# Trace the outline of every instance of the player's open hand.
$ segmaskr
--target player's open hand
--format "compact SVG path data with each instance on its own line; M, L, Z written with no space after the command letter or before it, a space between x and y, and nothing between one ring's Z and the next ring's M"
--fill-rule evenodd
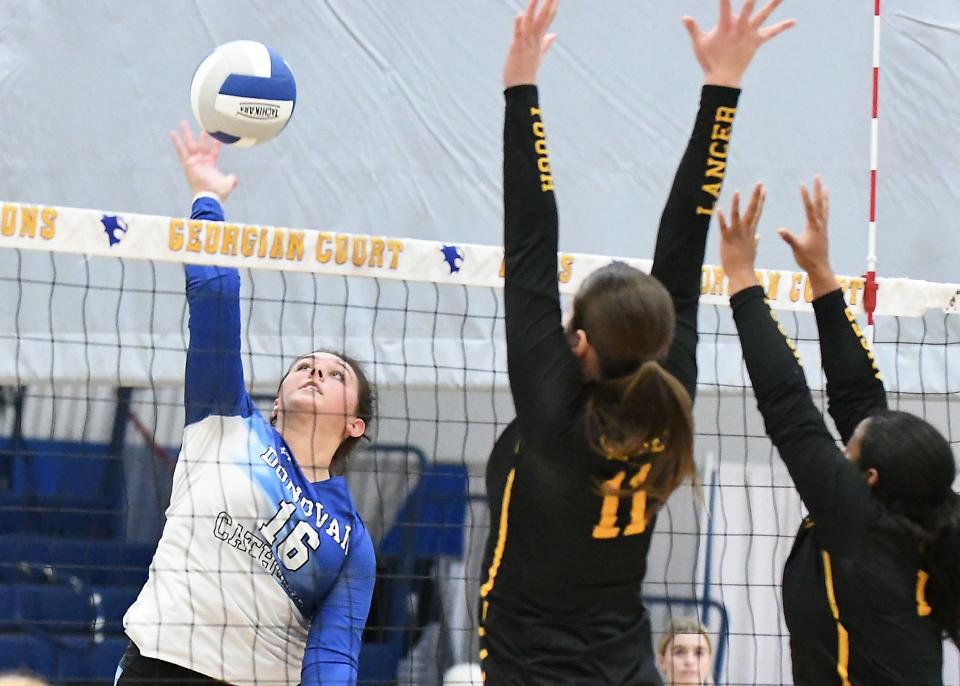
M225 175L217 166L221 143L212 138L203 130L196 139L188 123L182 120L178 131L171 131L170 136L182 165L192 193L209 192L215 194L223 202L238 185L236 175Z
M753 13L756 0L745 0L738 16L732 12L732 0L720 0L720 12L717 26L705 33L691 16L684 16L683 21L691 37L694 53L703 70L705 84L733 87L739 87L744 74L758 48L772 38L795 25L795 19L788 19L765 27L764 23L783 0L770 0L757 14Z
M828 223L829 215L829 191L822 186L821 176L814 176L812 199L805 183L801 187L801 195L806 215L806 225L803 233L799 237L786 228L778 229L779 236L791 247L798 266L808 273L815 298L838 287L829 259Z
M756 284L755 265L758 241L757 228L762 212L766 195L765 187L759 182L754 189L748 206L745 212L741 215L739 192L734 194L731 206L729 222L722 209L717 208L717 217L720 229L721 241L720 250L722 267L730 281L729 286L730 295Z
M556 37L555 33L546 33L557 12L558 0L544 0L541 7L538 0L530 0L527 9L516 16L514 23L514 34L503 71L504 88L520 85L535 84L540 64Z

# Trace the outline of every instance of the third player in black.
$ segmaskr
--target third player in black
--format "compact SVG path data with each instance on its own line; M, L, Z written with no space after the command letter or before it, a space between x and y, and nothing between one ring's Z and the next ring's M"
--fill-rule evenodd
M730 281L731 301L747 367L766 426L809 512L797 535L783 574L784 615L789 629L794 682L798 686L940 686L942 682L942 633L957 641L960 618L960 501L952 489L956 468L950 445L934 427L915 415L889 410L877 365L843 297L827 258L827 195L816 178L813 199L803 190L808 226L801 236L780 230L810 280L827 387L828 409L846 446L846 456L838 448L812 400L794 344L786 338L767 304L754 272L755 225L732 216L729 227L720 212L722 262Z

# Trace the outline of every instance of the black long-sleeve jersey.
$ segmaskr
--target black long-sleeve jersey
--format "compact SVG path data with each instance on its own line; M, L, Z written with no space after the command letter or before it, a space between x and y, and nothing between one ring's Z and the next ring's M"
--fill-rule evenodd
M925 686L942 684L942 646L939 630L932 620L924 592L927 575L920 565L919 539L906 519L887 510L872 493L861 470L842 454L813 402L793 343L786 338L764 299L763 290L758 286L734 294L731 301L744 355L766 429L786 465L809 514L801 525L783 574L784 613L790 636L794 680L797 686ZM821 355L827 380L828 408L845 444L858 424L875 411L886 407L885 392L875 361L839 289L819 298L813 303L820 336Z
M505 264L505 306L508 370L517 416L498 439L487 466L487 491L492 523L484 561L485 582L481 589L481 660L488 684L602 684L631 685L660 684L651 647L649 620L639 595L655 518L649 515L644 490L622 497L601 495L601 483L625 489L642 485L646 470L626 462L605 458L592 449L585 428L586 387L582 372L562 329L557 270L558 224L552 176L535 86L507 89L504 142ZM739 90L708 86L703 89L700 110L661 219L652 273L663 282L673 299L678 325L665 365L694 396L696 381L696 327L702 264L710 215L721 188Z

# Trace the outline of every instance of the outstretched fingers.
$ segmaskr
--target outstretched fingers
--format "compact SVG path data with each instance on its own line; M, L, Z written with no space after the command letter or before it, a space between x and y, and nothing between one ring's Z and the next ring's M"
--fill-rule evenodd
M180 123L181 136L184 142L186 151L188 155L196 151L196 142L194 138L192 130L189 124L185 120Z
M170 130L169 136L173 144L178 157L181 163L185 163L187 159L188 154L186 150L185 145L180 135L176 130Z
M208 134L206 130L201 130L198 139L197 148L199 152L210 156L215 160L219 154L221 143Z
M557 12L559 0L546 0L545 4L541 13L541 19L543 22L543 29L545 30L552 24Z
M544 36L541 40L541 47L544 52L549 48L549 44L545 40L545 35L555 16L557 10L558 0L545 0L539 12L535 15L531 29L531 33L536 36Z
M540 0L531 0L525 12L520 15L520 32L532 35L543 35L549 27L556 15L558 6L558 0L544 0L543 5L540 5Z
M781 0L770 0L750 21L750 23L753 27L758 28L762 26L783 1Z
M541 45L541 54L544 55L547 53L557 37L557 33L552 33L546 35L543 39Z
M731 201L730 216L729 221L722 208L718 206L715 211L722 238L726 241L734 240L739 236L743 229L743 225L740 214L740 196L739 192L735 192Z
M725 214L721 208L717 207L715 211L721 236L722 238L727 239L729 232L729 226L727 222Z
M801 196L805 212L808 227L813 227L817 225L817 220L816 211L808 189L804 182L801 186Z
M742 238L755 235L764 207L766 196L766 190L762 183L757 183L752 191L750 200L745 210L741 215L740 202L740 192L735 192L731 202L729 222L722 208L717 208L716 213L721 234L726 239Z
M796 19L787 19L789 20L784 20L770 27L763 28L758 31L759 36L764 43L796 25Z
M508 53L503 72L504 85L508 88L516 85L536 83L537 73L544 56L556 39L556 34L547 33L557 11L559 0L530 0L525 10L515 16L513 40Z
M765 202L766 192L762 183L757 183L754 188L745 218L745 226L755 233L760 220Z
M734 193L731 205L731 220L732 226L735 230L739 229L741 225L740 206L740 196L739 191Z
M799 241L796 235L786 227L777 228L777 232L781 239L789 245L791 249L795 251L799 250Z
M718 25L721 29L725 29L731 26L734 21L734 17L732 9L732 4L731 0L720 0L720 8L718 20Z
M752 25L751 18L755 4L755 0L745 0L740 13L737 18L737 22L741 28L746 29Z
M694 18L690 16L683 16L682 21L691 38L694 43L698 40L702 32L701 28Z
M801 184L801 196L806 216L806 224L803 232L798 235L785 228L781 228L777 231L781 237L792 249L798 265L809 274L816 275L813 285L814 298L836 286L829 261L828 237L827 232L828 228L829 196L819 175L814 177L812 195L806 184Z
M755 30L760 38L762 43L764 43L788 29L793 27L796 23L796 19L789 19L781 21L769 27L763 26L770 16L781 4L783 0L770 0L749 22L749 26Z
M829 191L823 187L820 175L814 176L814 199L819 218L822 223L826 224L829 214Z
M531 0L527 7L527 8L523 15L522 25L525 30L532 28L536 15L536 11L540 0Z

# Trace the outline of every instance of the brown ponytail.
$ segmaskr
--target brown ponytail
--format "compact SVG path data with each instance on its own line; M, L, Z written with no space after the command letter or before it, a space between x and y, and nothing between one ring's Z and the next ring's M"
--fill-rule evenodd
M682 482L694 479L696 468L693 456L693 424L691 399L684 386L657 361L648 360L631 374L619 378L602 380L593 384L587 403L588 436L595 450L609 459L620 459L636 465L650 463L650 470L643 483L634 488L616 492L621 495L629 495L638 490L644 490L661 505Z
M675 314L671 296L657 279L621 262L615 262L594 272L584 281L575 298L573 316L568 326L568 332L583 330L597 355L601 378L590 383L586 408L587 435L594 449L608 459L627 461L639 469L649 464L649 471L641 483L626 490L617 490L615 494L628 495L640 490L647 491L658 507L683 481L694 478L692 402L684 386L658 362L668 350L675 329Z

